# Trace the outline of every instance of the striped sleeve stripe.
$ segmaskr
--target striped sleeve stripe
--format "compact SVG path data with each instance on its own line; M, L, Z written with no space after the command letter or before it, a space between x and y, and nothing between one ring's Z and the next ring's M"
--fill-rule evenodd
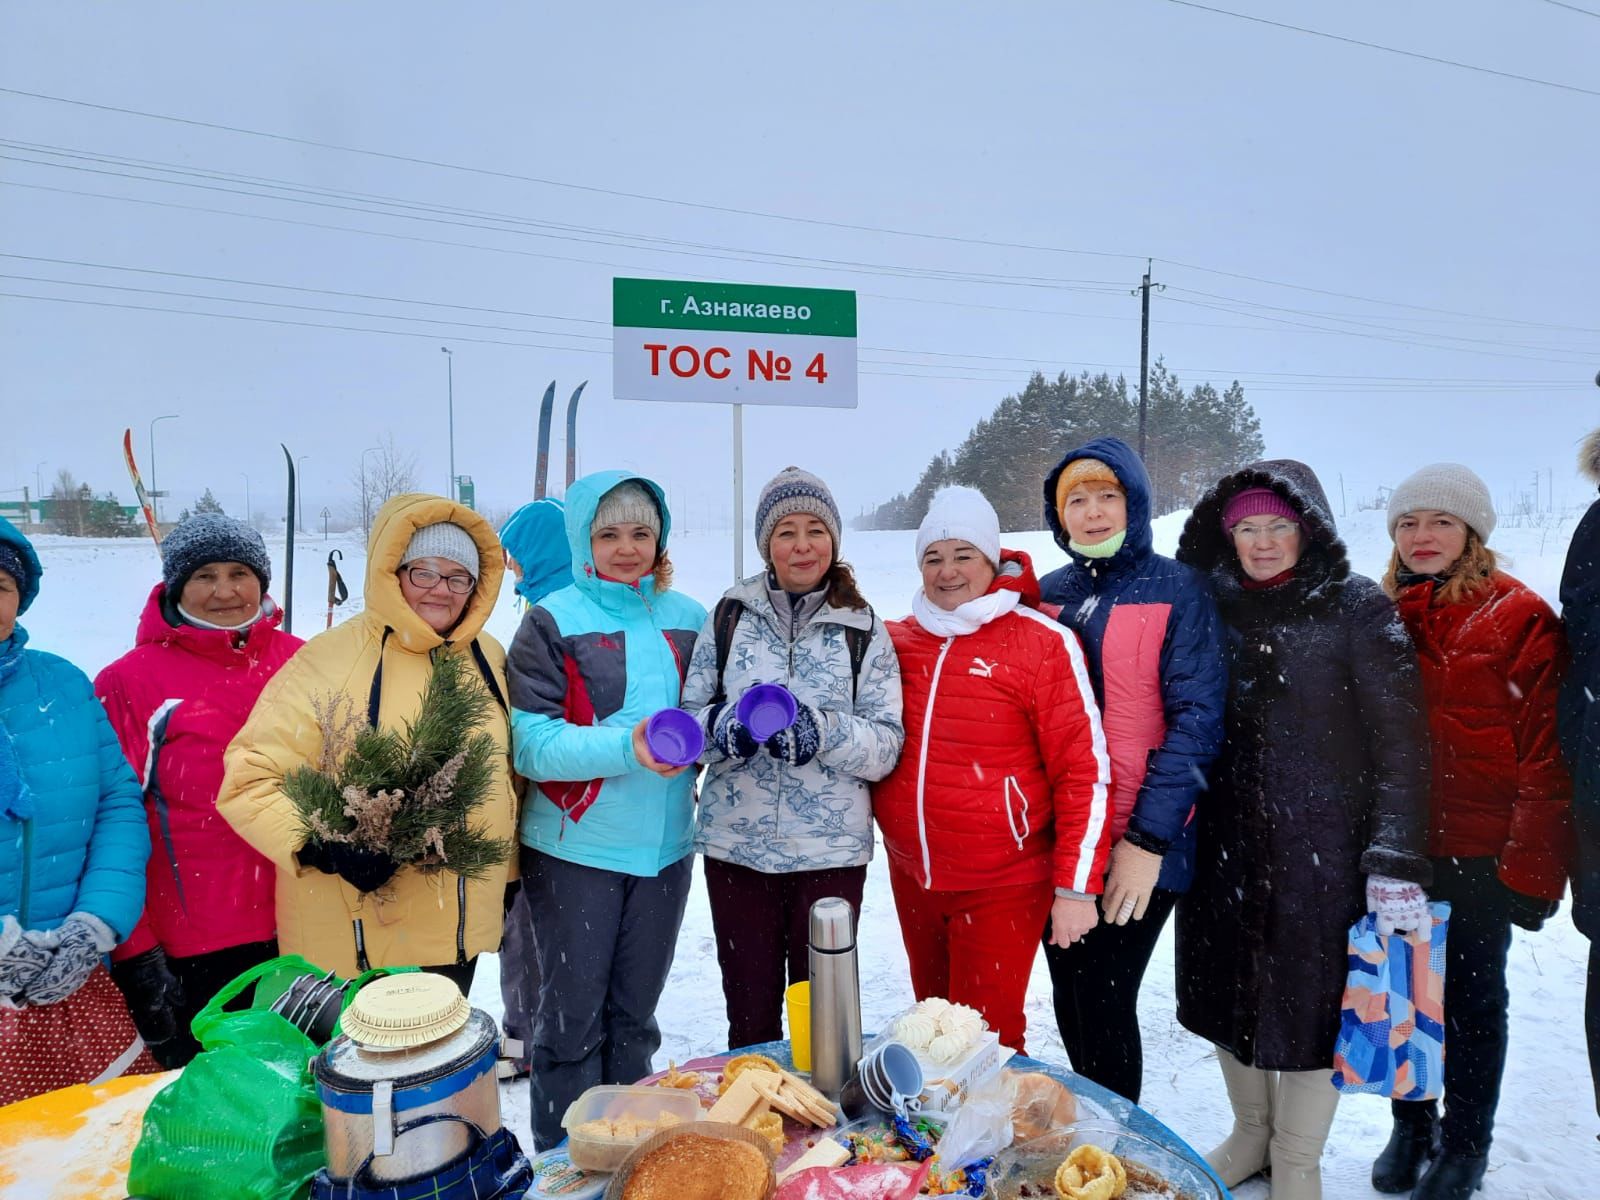
M1097 769L1097 776L1093 786L1089 818L1078 851L1071 889L1082 892L1087 890L1095 850L1104 832L1109 811L1108 798L1110 762L1099 711L1081 647L1076 636L1070 628L1028 607L1019 605L1014 612L1048 628L1059 636L1066 648L1081 702L1090 726L1092 751Z

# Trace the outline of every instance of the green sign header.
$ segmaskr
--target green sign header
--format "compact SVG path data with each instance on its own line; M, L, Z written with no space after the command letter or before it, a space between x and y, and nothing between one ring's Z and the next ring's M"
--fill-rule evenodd
M856 293L842 290L624 278L613 278L613 324L618 327L759 332L855 338L856 334Z

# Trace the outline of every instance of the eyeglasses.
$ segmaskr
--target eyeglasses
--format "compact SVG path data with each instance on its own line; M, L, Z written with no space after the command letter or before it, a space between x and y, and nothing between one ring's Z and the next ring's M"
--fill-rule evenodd
M1281 541L1299 529L1297 522L1279 521L1267 526L1255 526L1242 523L1235 526L1233 530L1234 539L1250 541L1264 539L1274 541Z
M458 594L467 594L475 588L475 579L469 574L455 574L444 576L426 567L412 566L405 569L410 582L415 586L425 590L430 589L443 579L449 591Z

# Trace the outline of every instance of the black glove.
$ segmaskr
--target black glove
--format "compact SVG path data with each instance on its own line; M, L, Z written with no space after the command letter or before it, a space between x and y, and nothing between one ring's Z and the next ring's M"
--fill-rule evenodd
M122 992L138 1033L152 1050L183 1032L177 1020L186 1000L182 984L171 971L164 950L158 945L127 960L113 963L110 974Z
M400 867L387 853L365 849L344 843L327 843L309 842L296 854L301 865L340 876L363 894L377 890L389 881Z
M820 748L821 734L813 711L809 705L801 704L797 708L796 719L790 726L769 738L765 744L769 754L794 766L803 766L812 760Z
M1508 887L1509 907L1509 915L1512 923L1525 930L1532 932L1540 931L1547 919L1554 916L1559 910L1560 902L1526 895Z
M729 759L744 761L754 757L761 748L744 724L736 718L734 706L719 704L713 711L708 724L711 730L711 744Z

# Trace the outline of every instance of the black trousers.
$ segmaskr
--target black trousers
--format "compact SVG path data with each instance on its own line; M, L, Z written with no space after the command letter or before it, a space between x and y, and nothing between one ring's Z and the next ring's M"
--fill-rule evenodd
M1139 989L1157 940L1175 905L1177 894L1157 887L1142 919L1120 926L1100 923L1075 945L1065 949L1048 944L1047 928L1045 951L1052 981L1054 1008L1062 1040L1074 1071L1137 1104L1142 1086L1143 1054L1137 1007Z
M270 940L248 943L185 958L167 957L168 968L181 984L184 992L184 1002L176 1012L179 1035L162 1045L160 1053L155 1055L162 1066L168 1069L184 1066L200 1052L201 1047L190 1031L191 1022L219 990L243 972L278 955L277 941Z
M1492 857L1456 858L1434 858L1434 880L1429 899L1449 901L1452 907L1446 945L1444 1099L1441 1139L1445 1149L1462 1155L1488 1154L1507 1052L1507 956L1511 941L1509 893L1497 878L1497 861ZM1436 1114L1436 1103L1395 1101L1392 1106L1396 1122L1426 1125Z
M809 978L809 916L811 906L819 899L836 896L847 900L859 918L867 869L865 865L784 873L766 873L705 855L703 861L729 1025L728 1046L735 1048L782 1039L785 986Z

